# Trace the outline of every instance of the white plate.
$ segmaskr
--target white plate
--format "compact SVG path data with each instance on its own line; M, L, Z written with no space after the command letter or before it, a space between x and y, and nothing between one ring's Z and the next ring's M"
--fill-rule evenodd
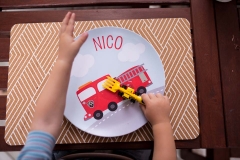
M132 103L128 100L123 101L121 97L116 94L102 88L102 83L106 75L119 78L119 75L122 75L122 82L131 86L132 88L136 89L140 86L146 87L147 92L156 93L158 92L163 94L165 87L165 79L163 66L158 54L149 42L139 35L131 31L125 29L113 27L104 27L88 31L89 36L87 40L81 48L73 63L67 95L66 106L64 114L70 122L80 129L94 135L105 137L112 137L124 135L134 131L143 126L147 122L140 108L138 103ZM112 101L116 102L118 106L115 111L109 111L107 104ZM127 71L130 71L126 82L123 82L124 81L122 73ZM82 86L91 80L92 82L84 86ZM94 118L94 112L97 119ZM134 66L136 70L133 71ZM79 89L80 85L83 87ZM99 110L97 114L96 110Z

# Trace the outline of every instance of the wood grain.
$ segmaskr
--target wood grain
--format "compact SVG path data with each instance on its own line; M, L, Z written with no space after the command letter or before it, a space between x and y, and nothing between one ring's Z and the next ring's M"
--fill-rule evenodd
M54 149L55 150L74 150L78 149L79 150L94 149L98 150L96 149L152 149L153 147L153 142L133 142L129 143L95 143L75 144L66 144L56 145ZM5 127L0 126L0 142L1 140L0 146L0 150L3 151L17 151L21 150L23 146L10 146L7 144L6 143L3 137L4 137ZM197 138L197 139L185 141L176 141L176 147L179 148L198 148L200 147L199 138Z
M185 160L206 160L206 158L194 153L193 153L191 149L181 149L180 152L180 157Z
M216 160L229 160L230 158L230 149L226 148L220 148L216 149L207 149L207 159Z
M7 97L4 95L0 95L0 120L5 120L6 116L6 105Z
M59 145L59 144L55 146L55 150L72 149L100 149L98 148L105 149L152 149L153 147L153 142L148 141L146 142L131 142L113 143L96 143L88 144L90 143L80 144L63 144ZM199 146L200 142L198 137L197 139L191 140L179 141L175 141L177 149L178 148L197 148L201 147Z
M213 1L205 0L198 1L192 0L191 5L193 29L193 36L195 59L196 80L198 89L198 99L200 122L201 134L201 147L205 148L216 147L214 148L222 147L226 146L224 126L224 120L222 100L221 90L220 73L218 57L217 40L215 26L214 12Z
M240 148L232 148L231 147L230 152L231 157L240 157Z
M191 0L130 0L132 1L126 0L80 0L82 1L76 0L67 1L51 0L32 0L27 3L23 1L15 0L8 0L6 1L0 1L0 7L4 8L3 9L22 8L26 8L45 7L72 7L83 6L102 5L119 5L146 4L188 4L190 3L189 1Z
M90 149L97 150L102 149L100 150L109 149L152 149L153 147L153 142L134 142L128 143L130 142L126 143L94 143L76 144L63 144L59 145L59 144L55 146L54 150L83 150ZM6 143L3 138L4 137L4 133L5 127L0 127L0 141L3 143L0 143L0 150L3 151L19 151L21 150L23 146L10 146L7 144ZM177 141L176 143L176 147L179 148L199 148L199 140L197 139L198 140L184 141Z
M131 9L111 10L113 9L105 10L95 10L75 11L77 14L76 20L90 20L111 19L115 19L144 18L173 18L182 17L187 18L191 23L190 12L190 8L166 8L164 9ZM65 15L67 11L48 11L46 12L18 12L0 13L0 20L1 18L0 27L1 33L9 33L10 29L14 24L19 23L29 23L44 22L61 21L63 16ZM107 148L111 149L111 147L124 148L152 148L152 142L141 142L139 143L115 144L111 144L107 147L106 144L89 144L67 145L57 145L55 149L67 149L88 148L90 149L95 148L99 148L99 147L107 149ZM187 141L176 141L177 148L200 148L200 138L196 139ZM0 144L0 150L19 150L23 147L16 146L16 147L9 146L5 143ZM3 141L4 133L4 127L0 127L0 134L1 142L5 142ZM0 107L5 106L4 101L4 97L0 102ZM0 69L0 73L7 75L7 73Z
M0 69L0 89L6 89L7 88L8 74L8 67L6 66L1 66Z
M240 147L240 114L240 69L240 47L236 50L236 45L240 46L239 23L237 8L236 0L231 1L231 2L224 4L223 3L215 2L216 22L217 26L218 42L220 60L221 74L222 82L223 98L225 114L225 119L227 142L227 147Z
M0 126L0 143L1 141L0 146L0 151L20 151L21 150L23 146L10 146L7 144L6 143L4 139L5 129L5 127L4 126Z
M9 60L9 51L10 39L8 38L0 38L0 62L7 61Z
M102 20L126 19L135 19L139 18L143 19L150 18L184 18L188 19L191 24L190 12L190 8L169 8L149 9L143 8L141 9L107 9L85 10L73 10L72 12L76 13L76 21ZM16 12L0 12L0 35L2 31L3 32L6 33L7 31L9 35L9 33L13 25L19 23L30 23L53 22L61 22L67 11L60 10L62 11L50 11Z
M153 147L153 142L132 142L130 143L112 143L90 144L86 143L80 144L65 144L57 145L55 146L55 150L63 150L80 149L84 150L85 149L100 149L98 148L105 149L148 149ZM187 140L175 141L176 145L176 148L200 148L200 137L197 138L192 140ZM6 107L6 96L0 96L0 119L2 119L4 115L5 117ZM3 141L1 141L0 148L1 151L20 150L21 148L21 146L10 146L6 144L5 140ZM1 134L5 132L5 128L4 127L0 127L0 138L4 137L4 133L2 136Z

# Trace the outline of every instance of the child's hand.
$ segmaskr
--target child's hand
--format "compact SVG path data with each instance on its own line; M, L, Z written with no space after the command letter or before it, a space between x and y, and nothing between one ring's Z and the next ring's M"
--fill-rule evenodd
M159 93L155 94L152 93L148 94L142 94L142 98L144 103L145 103L145 106L141 105L141 107L146 117L150 123L151 123L154 137L154 145L153 160L160 159L176 160L176 150L174 140L172 127L170 123L170 118L169 116L171 109L169 100L167 96L164 96Z
M75 19L75 13L68 12L63 20L61 28L59 37L60 37L59 43L59 47L58 54L59 52L58 60L60 60L71 64L73 61L80 48L85 41L87 39L88 35L87 33L83 33L75 42L73 35Z
M142 94L142 98L144 103L145 103L145 106L141 105L141 107L147 119L152 125L153 126L158 124L167 122L168 124L170 121L169 115L171 110L171 109L169 100L167 96L164 96L159 93L155 94L151 93L147 94Z

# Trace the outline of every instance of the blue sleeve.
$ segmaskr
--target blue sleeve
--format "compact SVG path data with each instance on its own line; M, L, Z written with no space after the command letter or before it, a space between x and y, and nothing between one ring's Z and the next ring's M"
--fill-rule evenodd
M24 148L21 151L17 159L18 160L51 160L52 158L52 151L55 145L56 140L55 139L53 136L48 133L40 131L31 131L28 135Z

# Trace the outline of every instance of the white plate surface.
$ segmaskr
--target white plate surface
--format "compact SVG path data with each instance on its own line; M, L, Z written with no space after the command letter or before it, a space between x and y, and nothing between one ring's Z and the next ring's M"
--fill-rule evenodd
M144 82L147 92L156 93L158 92L163 94L165 87L165 78L163 66L158 54L149 42L139 35L131 31L125 29L114 27L104 27L88 31L89 36L87 40L81 48L73 63L67 95L66 106L64 114L67 119L78 128L91 134L104 137L112 137L124 135L134 131L143 126L147 122L140 108L138 102L134 104L127 100L117 102L118 106L117 110L111 111L108 109L105 103L109 101L106 91L102 89L101 83L98 83L98 80L108 74L113 77L117 77L126 71L136 66L142 66L145 70L144 75L137 73L138 75L127 81L134 82L136 86ZM92 117L85 120L84 117L90 115L89 112L84 109L83 105L87 106L91 106L91 111L102 110L103 116L99 121ZM79 87L90 81L92 82L79 90ZM120 97L116 94L117 98L110 98L113 100ZM149 84L146 87L146 79Z

